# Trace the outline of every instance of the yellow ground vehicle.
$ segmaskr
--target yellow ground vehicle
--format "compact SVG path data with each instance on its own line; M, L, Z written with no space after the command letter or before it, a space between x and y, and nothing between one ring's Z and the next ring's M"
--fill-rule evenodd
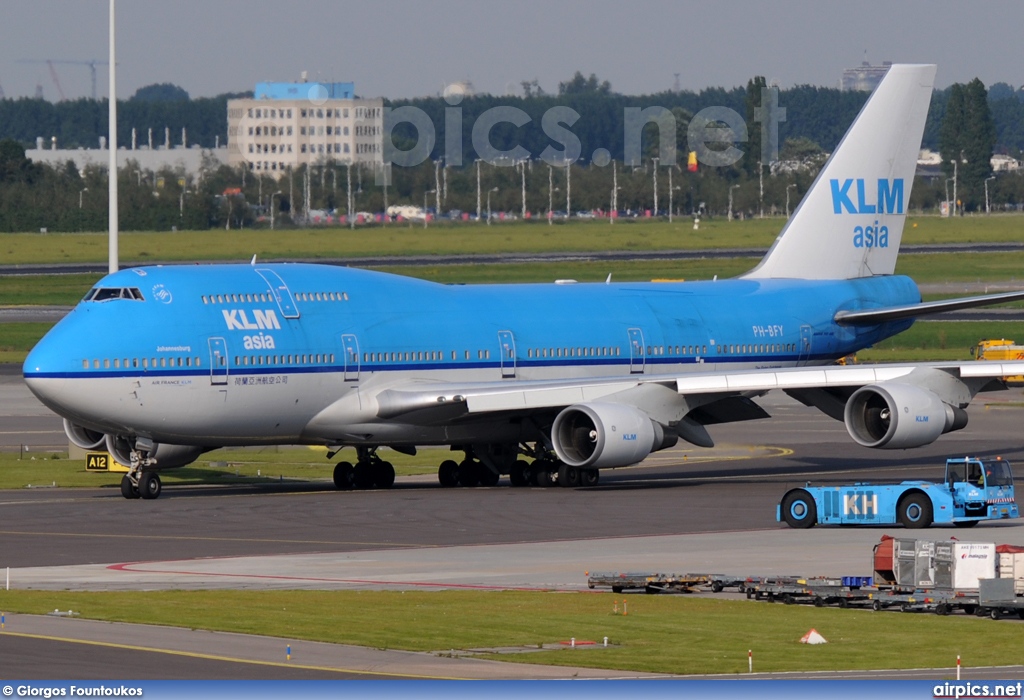
M1024 360L1024 345L1017 345L1013 340L1005 339L984 339L971 349L971 355L977 360L1001 361L1008 360ZM1024 375L1004 376L1004 380L1012 384L1024 384Z

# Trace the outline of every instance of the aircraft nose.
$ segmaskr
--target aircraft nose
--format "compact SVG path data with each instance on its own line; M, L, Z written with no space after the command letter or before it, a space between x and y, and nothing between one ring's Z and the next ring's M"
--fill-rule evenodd
M66 357L62 362L62 353L58 343L56 343L48 336L42 339L29 353L23 365L22 372L25 383L35 396L45 405L54 410L59 406L59 397L67 381Z

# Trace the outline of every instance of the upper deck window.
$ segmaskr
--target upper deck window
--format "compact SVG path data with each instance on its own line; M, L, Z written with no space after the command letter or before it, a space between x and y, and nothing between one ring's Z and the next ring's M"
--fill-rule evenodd
M138 288L103 288L97 287L90 290L82 301L94 301L98 302L116 299L126 299L131 300L144 301L144 297Z

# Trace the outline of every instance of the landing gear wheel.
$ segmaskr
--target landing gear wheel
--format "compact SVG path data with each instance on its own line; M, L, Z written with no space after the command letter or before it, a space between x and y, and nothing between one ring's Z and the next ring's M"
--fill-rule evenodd
M596 486L599 482L599 469L580 469L580 482L583 487L591 487Z
M385 461L381 461L376 463L372 466L373 480L377 488L384 489L389 489L394 485L395 479L395 471L393 465L389 462Z
M782 500L781 511L783 519L791 528L806 529L813 527L817 520L816 506L813 497L805 489L794 489L786 494Z
M337 489L342 490L350 490L354 488L354 468L352 464L346 461L338 463L335 467L333 473L333 480Z
M445 460L440 465L438 471L438 479L441 486L447 488L459 486L459 466L454 460Z
M120 487L122 496L127 499L137 499L140 497L140 493L138 489L131 481L127 475L124 475L120 483Z
M374 479L373 469L371 463L360 462L354 466L354 474L353 483L356 489L369 489L373 487Z
M459 464L458 473L458 481L461 486L472 487L479 485L477 464L473 461L468 459Z
M138 479L138 490L139 496L143 499L151 500L159 497L162 489L162 484L159 476L154 472L142 472Z
M496 486L500 478L500 475L481 463L477 463L477 481L479 485L487 487L492 487Z
M558 471L558 484L563 487L571 488L580 486L580 470L574 466L566 464L560 464Z
M523 460L518 460L511 468L509 474L510 482L513 487L521 487L529 485L530 464Z
M932 523L933 515L931 500L924 493L911 493L901 499L897 507L897 518L907 529L921 529L929 527Z
M536 461L531 468L532 483L538 487L547 487L551 486L553 482L552 471L552 463L545 461Z

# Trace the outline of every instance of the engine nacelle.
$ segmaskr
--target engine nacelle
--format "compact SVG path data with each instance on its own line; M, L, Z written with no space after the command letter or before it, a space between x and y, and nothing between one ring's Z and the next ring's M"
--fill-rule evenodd
M612 403L584 403L570 406L562 411L554 420L551 437L554 449L559 459L566 464L581 468L620 467L634 464L642 460L652 452L665 446L666 439L662 427L643 412L632 406Z
M154 443L152 449L148 451L148 457L156 461L151 468L164 469L183 467L195 461L204 451L202 447ZM131 467L131 452L135 444L135 438L107 434L106 439L107 450L120 465Z
M71 443L83 449L88 450L97 449L104 445L106 437L103 433L95 431L73 423L64 418L63 422L64 430Z
M843 420L851 437L860 445L873 448L898 449L913 448L933 443L941 434L966 427L968 414L962 409L947 404L938 396L930 391L912 385L900 383L886 383L862 387L855 392L846 403Z

